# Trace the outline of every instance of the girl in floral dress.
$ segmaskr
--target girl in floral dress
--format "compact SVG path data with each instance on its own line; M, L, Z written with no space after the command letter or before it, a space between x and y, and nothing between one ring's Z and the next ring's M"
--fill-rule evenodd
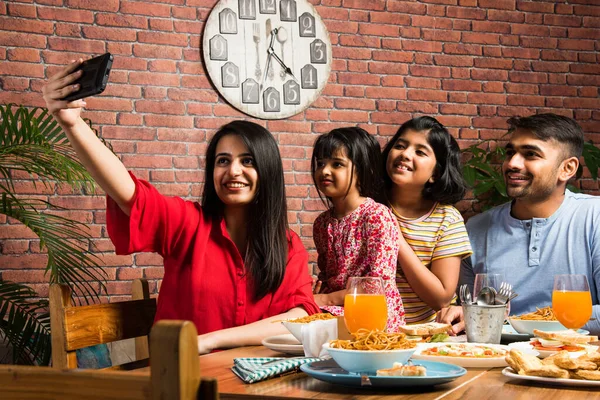
M319 306L335 315L342 315L348 277L375 276L383 279L388 312L387 332L397 332L399 326L404 324L404 309L395 281L397 258L401 235L395 218L387 207L373 200L379 196L383 187L383 182L379 168L381 164L381 149L376 139L361 128L350 127L337 129L319 137L315 143L311 163L313 179L321 197L329 209L318 216L313 225L313 236L318 254L319 279L321 286L315 300Z

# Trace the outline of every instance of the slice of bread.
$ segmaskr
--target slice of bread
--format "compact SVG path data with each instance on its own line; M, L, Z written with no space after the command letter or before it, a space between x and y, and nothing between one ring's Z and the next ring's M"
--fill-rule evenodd
M418 365L403 365L399 363L394 363L393 367L388 369L383 369L377 370L376 376L426 376L426 368L422 366Z
M445 333L451 329L451 324L444 324L436 322L429 322L429 323L409 325L399 326L400 331L408 335L419 336L428 336L440 333Z
M535 329L533 331L534 335L543 339L553 340L557 340L562 342L566 344L580 344L587 343L598 340L598 336L583 335L573 330L555 331L543 331Z

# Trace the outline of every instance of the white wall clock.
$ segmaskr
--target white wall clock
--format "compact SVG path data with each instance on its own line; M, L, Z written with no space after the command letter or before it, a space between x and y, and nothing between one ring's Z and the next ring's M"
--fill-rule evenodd
M332 62L331 45L327 29L313 6L305 0L222 0L217 3L206 21L203 38L203 56L208 73L215 87L229 103L244 113L263 119L280 119L292 116L304 110L317 99L328 81Z

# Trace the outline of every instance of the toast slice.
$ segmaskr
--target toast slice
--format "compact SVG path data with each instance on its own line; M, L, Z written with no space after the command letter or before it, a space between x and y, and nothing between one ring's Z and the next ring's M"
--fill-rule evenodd
M399 329L402 332L408 335L415 336L429 336L441 333L445 333L451 329L451 324L444 324L436 322L429 322L429 323L409 325L400 326Z
M399 363L394 363L392 368L386 369L381 369L376 371L376 376L426 376L426 368L420 365L403 365Z
M594 341L598 341L598 336L583 335L573 330L557 331L543 331L535 329L533 331L534 335L543 339L553 340L557 340L562 342L566 344L583 344L588 343Z

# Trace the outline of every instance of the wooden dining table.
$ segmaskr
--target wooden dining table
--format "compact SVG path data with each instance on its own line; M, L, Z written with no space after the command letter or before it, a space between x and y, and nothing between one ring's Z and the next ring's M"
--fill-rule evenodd
M372 388L353 388L324 382L313 378L302 372L297 372L251 384L246 384L232 372L233 359L240 357L281 357L282 354L261 346L252 346L217 352L199 357L201 376L217 378L220 397L222 399L345 399L367 400L380 399L409 399L413 400L456 399L471 399L475 400L496 399L536 399L553 400L600 399L600 391L594 387L576 387L558 386L509 378L502 375L502 368L467 368L467 373L452 382L431 387L399 388L384 390Z

